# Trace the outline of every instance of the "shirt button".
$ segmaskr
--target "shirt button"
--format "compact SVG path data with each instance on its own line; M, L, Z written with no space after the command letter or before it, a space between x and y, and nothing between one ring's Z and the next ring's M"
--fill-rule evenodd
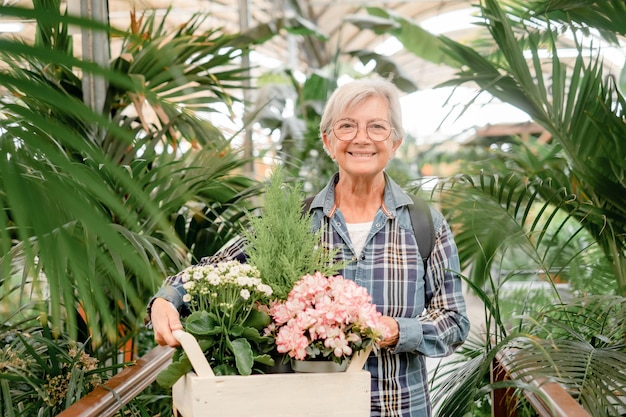
M358 260L357 259L356 255L355 257L354 255L351 260L354 261Z
M382 225L380 223L376 223L376 227L380 227Z

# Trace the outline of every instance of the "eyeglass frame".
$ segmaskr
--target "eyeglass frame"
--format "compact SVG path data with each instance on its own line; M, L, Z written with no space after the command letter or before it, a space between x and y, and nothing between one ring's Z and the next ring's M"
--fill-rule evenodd
M356 120L349 118L343 118L335 121L330 128L329 133L332 132L338 141L347 142L354 140L358 134L360 124ZM390 138L393 132L397 134L397 130L393 127L392 123L384 119L376 119L370 121L366 123L365 130L367 137L371 140L375 142L383 142ZM390 125L389 135L386 138L378 140L371 137L368 131L368 126L375 122L384 122ZM356 123L356 129L354 134L352 138L348 139L343 139L338 136L335 131L335 126L342 121L348 121Z

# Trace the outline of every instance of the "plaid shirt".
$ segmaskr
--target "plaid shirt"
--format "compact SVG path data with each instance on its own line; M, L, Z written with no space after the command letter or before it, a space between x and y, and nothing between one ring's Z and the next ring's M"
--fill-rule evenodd
M311 210L315 230L323 229L322 240L331 248L339 248L338 260L351 260L341 274L367 289L378 309L384 315L394 317L399 325L399 341L393 349L381 349L371 355L364 368L372 374L371 405L371 416L427 417L431 415L425 356L439 357L451 354L466 338L470 327L466 313L460 278L455 271L460 270L457 250L449 226L439 212L431 208L435 230L435 245L427 264L428 273L424 275L424 264L420 257L407 206L413 202L394 181L387 177L383 203L375 217L364 248L357 258L343 216L334 203L334 188L338 177L337 173L330 182L312 201ZM181 299L184 292L177 276L169 277L156 295L167 299L180 309L184 307ZM212 257L206 258L201 262L215 262L231 259L245 260L244 241L238 240Z

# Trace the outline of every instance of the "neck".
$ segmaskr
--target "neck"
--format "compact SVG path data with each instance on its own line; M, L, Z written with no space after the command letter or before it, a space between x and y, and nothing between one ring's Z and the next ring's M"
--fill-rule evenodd
M339 180L335 187L335 204L341 211L345 218L346 222L352 223L372 221L382 204L383 200L385 184L384 176L380 175L372 180L359 179L356 181L346 178L345 179L340 176Z

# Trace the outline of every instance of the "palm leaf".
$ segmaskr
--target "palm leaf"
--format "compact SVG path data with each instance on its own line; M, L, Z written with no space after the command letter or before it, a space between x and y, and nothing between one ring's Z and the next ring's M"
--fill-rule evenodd
M2 98L0 185L2 249L0 267L12 277L16 269L27 280L43 280L49 289L50 319L56 335L65 327L75 339L80 325L85 320L96 347L108 340L115 344L123 339L118 333L118 323L136 326L142 322L146 301L163 279L188 261L172 226L173 219L188 202L198 200L209 206L213 200L230 202L229 212L223 211L225 217L234 224L244 211L237 206L254 188L254 182L228 174L245 163L229 150L229 143L214 126L200 119L194 109L196 93L203 93L208 102L233 103L226 92L230 81L239 81L241 71L228 66L237 55L236 48L226 48L237 39L214 32L194 37L182 29L178 33L183 41L173 40L169 46L157 48L165 37L149 37L134 51L138 56L134 63L140 66L158 63L159 54L171 58L174 70L166 73L150 72L151 78L139 77L137 73L105 68L74 58L66 48L57 48L45 42L50 36L42 36L42 43L33 46L0 38L2 55L13 66L0 73L0 82L13 94ZM72 68L107 78L110 87L107 114L97 114L82 102L82 87ZM13 14L34 17L48 28L62 28L69 22L96 30L108 30L106 26L40 9L30 11L11 8ZM128 98L144 97L161 119L155 124L125 111L140 101ZM178 144L185 141L195 146L197 157L179 159ZM163 25L147 25L159 32ZM59 37L68 33L58 29ZM185 68L183 62L193 62Z
M548 307L536 316L525 320L523 328L535 337L532 345L525 341L518 345L511 367L513 372L518 373L521 378L535 378L542 377L559 382L593 415L598 417L618 415L626 403L626 376L622 371L626 366L626 345L623 339L626 322L626 302L622 297L610 296L597 296L571 300L566 303Z
M583 232L583 228L576 222L575 213L582 210L577 202L562 189L552 189L548 181L532 181L515 174L501 176L482 173L475 177L463 176L441 181L439 189L446 197L440 201L447 217L452 224L460 225L455 230L455 240L459 249L462 268L471 265L471 279L478 287L484 284L499 261L513 253L523 254L523 265L508 265L509 269L521 268L548 271L563 271L571 256L572 250L571 245L577 235ZM543 199L540 191L548 197ZM563 212L571 213L563 216Z
M548 22L544 33L520 23L511 23L509 16L494 0L485 0L482 7L491 35L500 49L496 57L483 56L470 48L444 38L447 52L467 65L456 78L445 85L459 85L471 81L500 100L514 105L526 112L550 133L554 141L560 145L568 164L567 169L575 173L564 192L573 196L582 204L592 205L592 209L578 211L582 217L593 214L595 218L585 222L585 227L599 243L608 259L612 260L618 288L626 288L626 278L624 274L623 256L614 256L626 252L626 242L614 232L625 229L626 194L614 191L625 188L626 150L621 143L626 135L626 126L623 122L625 100L610 76L606 77L597 51L583 46L580 32L575 33L578 55L569 67L559 58L556 37L559 33ZM540 57L543 46L549 48L552 54L547 62ZM545 79L552 80L549 95ZM530 56L530 62L525 58L525 54Z
M626 25L622 22L626 21L626 6L623 1L615 0L580 0L576 1L560 0L543 0L529 2L526 6L528 10L522 10L522 13L527 15L530 10L536 18L569 24L570 25L585 26L597 29L600 35L610 42L619 43L616 34L622 35L626 35Z
M497 1L485 0L481 7L486 24L498 49L493 55L486 55L444 38L447 52L466 65L448 85L473 82L492 95L525 111L552 136L552 144L541 149L522 145L514 146L514 152L498 154L499 161L490 167L506 169L506 173L489 174L479 171L442 181L438 200L454 228L463 265L472 267L470 286L481 295L488 312L484 348L460 352L471 364L480 353L485 361L490 361L496 351L512 351L511 371L520 382L541 378L558 381L594 416L617 415L624 406L624 298L611 295L591 297L589 291L606 292L606 277L617 283L609 292L624 288L623 266L624 240L617 235L623 232L624 195L614 190L624 188L624 150L621 144L625 135L623 97L610 77L606 77L597 51L582 46L581 35L587 28L575 33L578 56L570 63L559 57L557 25L548 19L543 27L531 19L539 19L521 2L504 10ZM553 284L556 273L568 280L596 281L593 285L577 284L583 299L562 300L553 285L554 304L542 309L525 300L521 315L508 322L502 316L500 292L504 283L517 275L511 260L516 259L523 268L548 272L548 282ZM560 15L568 25L568 11L576 9L577 23L581 23L585 7L594 8L587 2L542 2L562 11L549 10L550 16ZM451 394L450 401L495 388L479 378L474 378L481 387L471 386L442 392L440 399ZM552 53L547 61L541 57L543 47ZM444 386L455 387L454 375ZM597 10L589 10L588 16L599 17ZM596 25L603 20L590 18ZM600 376L605 373L610 374L604 381ZM607 274L607 264L614 269Z

